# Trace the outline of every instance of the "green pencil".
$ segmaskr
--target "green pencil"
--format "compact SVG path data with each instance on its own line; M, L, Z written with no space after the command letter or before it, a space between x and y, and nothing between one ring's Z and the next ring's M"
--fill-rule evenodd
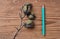
M46 33L45 26L45 8L43 4L42 7L42 34L44 37Z

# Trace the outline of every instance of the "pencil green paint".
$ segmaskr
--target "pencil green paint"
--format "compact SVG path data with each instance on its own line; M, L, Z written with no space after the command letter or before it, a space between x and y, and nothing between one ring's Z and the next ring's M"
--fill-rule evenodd
M46 34L45 27L45 8L43 4L42 7L42 35L44 36Z

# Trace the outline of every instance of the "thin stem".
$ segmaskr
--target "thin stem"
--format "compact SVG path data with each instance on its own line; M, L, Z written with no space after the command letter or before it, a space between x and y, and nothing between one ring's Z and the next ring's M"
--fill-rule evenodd
M16 35L17 36L19 31L21 31L21 30L23 27L22 22L22 18L20 16L21 20L21 24L19 29L17 27L17 31L14 36L13 39L16 39Z
M26 15L22 16L23 15L19 13L20 19L21 17L21 21L20 24L21 22L19 30L18 28L17 29L16 27L17 31L14 36L13 39L16 39L16 35L17 36L19 31L21 31L21 30L23 27L23 21L22 21L25 16ZM21 12L22 12L22 11L21 10Z

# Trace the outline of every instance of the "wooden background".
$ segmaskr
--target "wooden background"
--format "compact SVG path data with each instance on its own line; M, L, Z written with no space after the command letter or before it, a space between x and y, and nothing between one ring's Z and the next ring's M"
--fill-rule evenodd
M46 37L42 36L41 31L41 7L43 3L43 1L41 0L36 1L38 0L0 0L0 39L12 39L14 35L17 30L16 29L17 26L18 28L20 24L20 20L19 15L20 9L23 4L28 2L33 4L33 11L35 15L36 13L36 17L37 17L35 21L36 26L35 27L33 30L28 29L24 28L20 31L22 32L19 32L16 38L17 39L60 39L60 0L46 0L44 1L46 10L46 36L44 36ZM24 18L24 21L28 19L26 18Z

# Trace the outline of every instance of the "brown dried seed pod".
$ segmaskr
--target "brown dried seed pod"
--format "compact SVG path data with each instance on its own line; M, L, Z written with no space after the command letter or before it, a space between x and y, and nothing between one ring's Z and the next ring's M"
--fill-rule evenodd
M32 9L32 4L28 3L24 4L24 6L22 8L23 11L25 15L29 15Z
M26 28L33 28L34 26L34 24L32 20L27 20L24 25Z

